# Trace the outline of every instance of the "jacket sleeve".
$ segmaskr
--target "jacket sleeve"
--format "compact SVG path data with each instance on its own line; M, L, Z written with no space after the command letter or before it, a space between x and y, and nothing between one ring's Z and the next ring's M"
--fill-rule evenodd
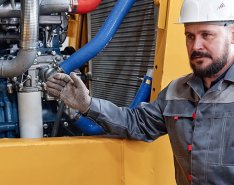
M160 97L152 103L144 103L137 107L138 108L131 109L127 107L119 107L112 103L108 101L102 99L92 98L91 106L88 112L87 116L93 120L98 124L103 127L106 132L112 135L117 135L122 138L127 138L136 140L140 140L149 142L154 140L158 138L158 137L167 133L167 130L165 125L163 116L162 114L165 101Z

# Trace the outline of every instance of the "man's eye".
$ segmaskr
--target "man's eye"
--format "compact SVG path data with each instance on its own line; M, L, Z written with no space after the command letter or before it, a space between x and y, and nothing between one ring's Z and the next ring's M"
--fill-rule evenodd
M190 34L188 34L187 36L186 34L186 39L189 40L193 40L194 38L194 36Z
M214 36L212 34L208 33L203 33L202 36L204 39L210 39Z

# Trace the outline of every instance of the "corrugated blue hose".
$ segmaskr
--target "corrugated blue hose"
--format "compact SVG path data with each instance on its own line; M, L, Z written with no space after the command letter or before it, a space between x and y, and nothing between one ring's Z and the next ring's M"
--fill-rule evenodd
M135 2L137 0L118 0L105 22L94 38L88 43L83 47L76 52L71 55L68 59L59 64L64 73L68 74L76 69L80 68L87 62L94 57L106 47L118 29L120 25L123 21L125 17Z

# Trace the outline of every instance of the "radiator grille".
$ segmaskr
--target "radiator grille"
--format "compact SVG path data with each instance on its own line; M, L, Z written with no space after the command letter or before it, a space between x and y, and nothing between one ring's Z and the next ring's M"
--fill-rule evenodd
M91 88L91 92L92 96L108 100L119 106L129 106L133 99L141 83L141 79L146 73L147 69L153 68L154 61L155 39L155 24L158 11L155 9L153 1L145 0L138 0L134 5L117 32L107 47L96 57L91 62L92 75ZM116 2L115 0L103 0L98 9L90 14L90 30L91 38L93 38L100 28Z

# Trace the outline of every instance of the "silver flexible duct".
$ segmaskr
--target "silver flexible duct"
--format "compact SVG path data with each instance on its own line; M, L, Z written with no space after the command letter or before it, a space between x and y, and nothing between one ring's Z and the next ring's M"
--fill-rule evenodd
M17 55L15 59L9 60L0 60L0 76L3 77L13 77L21 75L29 69L35 60L37 51L36 50L38 38L38 30L39 26L38 22L39 16L39 7L38 0L22 0L21 23L21 41L20 46L21 48Z
M40 15L49 15L52 13L71 12L71 1L69 0L42 0L39 5ZM21 10L21 6L20 3L16 3L14 7L12 7L11 3L6 4L0 6L0 18L3 18L20 17Z

